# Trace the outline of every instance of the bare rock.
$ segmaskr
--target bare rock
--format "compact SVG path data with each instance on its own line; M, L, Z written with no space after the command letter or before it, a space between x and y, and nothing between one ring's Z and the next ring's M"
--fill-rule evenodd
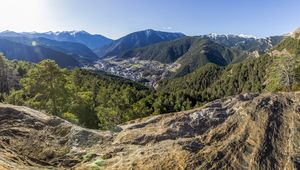
M92 131L75 126L63 120L23 107L0 105L0 168L13 169L17 168L24 169L67 169L71 168L78 169L98 168L107 169L239 169L300 169L300 93L279 93L277 94L247 94L224 98L207 104L200 108L188 111L155 116L131 121L120 126L120 132Z

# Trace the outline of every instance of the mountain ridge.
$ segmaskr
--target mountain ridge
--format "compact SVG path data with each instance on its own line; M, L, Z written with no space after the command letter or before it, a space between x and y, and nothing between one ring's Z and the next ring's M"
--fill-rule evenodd
M40 37L38 38L17 37L12 37L6 36L4 37L0 37L2 39L4 39L18 43L30 46L42 46L46 48L49 48L56 51L65 53L65 54L73 56L76 59L83 64L86 63L90 63L94 61L99 59L97 55L89 48L83 44L75 42L62 41L58 41Z
M11 60L15 59L23 61L28 61L36 63L46 59L51 59L55 61L62 67L66 67L70 68L75 67L79 67L81 64L75 59L70 55L44 47L40 46L31 46L18 43L4 39L0 39L0 52L1 52L5 55Z

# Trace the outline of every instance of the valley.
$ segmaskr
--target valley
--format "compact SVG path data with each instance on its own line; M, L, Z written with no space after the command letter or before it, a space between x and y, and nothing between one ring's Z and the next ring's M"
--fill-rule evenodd
M97 70L95 71L100 70L111 74L129 79L133 81L140 82L146 85L151 87L155 87L159 81L170 77L172 73L176 72L176 71L180 66L181 65L176 63L168 64L164 64L157 61L139 60L141 59L133 58L124 60L120 59L110 58L106 58L108 59L98 60L94 65L89 67L85 67L86 69Z

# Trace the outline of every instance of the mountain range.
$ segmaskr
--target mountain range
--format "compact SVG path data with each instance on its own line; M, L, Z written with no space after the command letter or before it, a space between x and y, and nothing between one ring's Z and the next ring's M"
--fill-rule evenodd
M34 47L39 46L50 49L67 54L72 56L77 60L82 63L90 63L99 59L98 57L91 49L84 45L79 43L66 41L58 41L40 37L38 38L18 37L10 37L6 36L4 37L0 37L0 39L4 39L7 40L21 44Z
M74 42L83 44L92 49L108 44L112 42L112 40L101 35L97 35L97 34L94 35L89 33L85 31L72 31L52 32L39 33L35 32L25 32L19 33L11 31L5 31L0 33L0 37L19 37L36 38L40 38L40 37L58 41L63 41Z
M256 56L260 53L264 53L278 44L285 36L275 36L264 38L259 38L241 35L221 35L213 34L198 36L186 36L181 33L174 33L158 31L149 29L128 34L116 40L112 40L101 35L93 35L83 31L45 32L47 33L26 32L18 33L10 31L5 31L0 33L0 39L6 40L15 43L7 43L5 48L0 49L9 59L22 59L27 61L36 62L41 61L36 58L43 59L54 59L61 66L73 67L76 66L88 66L94 63L102 60L106 60L110 58L120 60L137 59L147 61L156 61L165 64L173 64L180 65L172 73L173 76L179 76L187 74L208 63L213 63L222 66L241 61L249 57ZM54 56L50 57L42 53L33 52L35 48L39 48L60 54L60 61ZM22 51L12 53L11 50L15 45L20 45L24 49L28 48L23 55ZM69 62L70 58L77 61ZM8 44L13 44L10 48ZM66 63L60 63L66 61Z
M50 59L55 61L62 67L74 68L75 67L80 67L81 65L74 57L74 56L61 52L53 50L49 48L46 48L42 46L35 46L18 43L4 39L0 39L0 50L8 59L12 60L14 59L22 61L27 61L36 63L46 59Z

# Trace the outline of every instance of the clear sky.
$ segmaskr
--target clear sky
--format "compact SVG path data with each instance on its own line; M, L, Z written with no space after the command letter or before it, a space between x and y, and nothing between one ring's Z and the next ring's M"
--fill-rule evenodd
M260 37L272 35L276 35L290 32L300 26L300 0L0 0L0 31L9 30L21 32L22 31L36 31L40 32L51 31L74 30L85 30L92 33L97 33L115 39L135 31L151 28L151 29L175 32L182 32L188 35L196 35L212 33L227 34L248 34Z

